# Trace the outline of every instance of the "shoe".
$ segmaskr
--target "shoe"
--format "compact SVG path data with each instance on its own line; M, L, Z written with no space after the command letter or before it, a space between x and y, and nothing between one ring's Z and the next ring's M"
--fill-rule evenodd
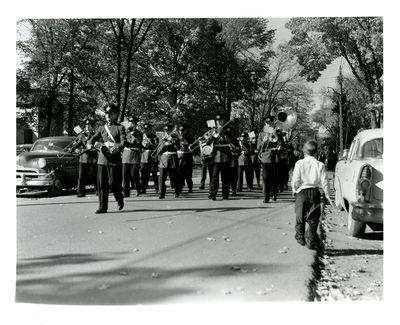
M124 207L124 203L122 200L122 202L118 204L118 210L122 210Z
M193 193L193 189L192 191L191 187L188 191L188 193Z
M155 190L156 193L159 193L159 189L157 187ZM143 193L146 194L146 191Z
M238 191L236 192L242 192L244 190L241 188L236 190Z
M223 196L222 199L225 200L229 200L229 197L227 196Z
M159 199L165 199L165 196L159 196Z
M273 197L273 201L276 201L277 199L277 195L274 195Z
M139 191L137 191L136 196L140 196L141 192Z
M83 193L79 193L78 195L77 193L77 197L83 197L87 196Z
M236 195L237 194L236 190L233 190L232 193L232 195Z
M207 197L210 199L214 201L216 201L216 196L211 194Z
M205 186L200 186L199 188L200 190L204 190L205 188Z
M305 240L303 239L296 239L297 243L298 243L302 246L305 246Z
M95 211L96 214L100 214L107 213L107 210L103 209L99 209Z
M304 236L296 234L295 237L296 241L301 245L304 246L306 243Z
M176 193L175 196L175 198L179 198L180 194Z
M324 246L322 242L322 241L315 242L311 242L311 243L307 241L306 243L305 241L305 246L310 249L313 250L317 251L322 250Z
M263 203L269 203L269 200L265 199L264 198Z
M141 191L141 194L147 194L145 189Z

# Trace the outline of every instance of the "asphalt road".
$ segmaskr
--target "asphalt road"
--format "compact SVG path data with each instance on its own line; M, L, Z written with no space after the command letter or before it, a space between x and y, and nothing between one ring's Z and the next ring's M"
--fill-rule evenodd
M17 197L17 263L16 302L72 305L108 305L167 304L187 302L276 301L304 301L308 299L308 282L312 277L312 267L315 257L314 252L297 244L294 239L294 222L293 199L288 191L281 193L277 201L267 204L262 203L261 190L245 191L227 201L218 197L217 201L207 200L207 190L199 191L196 186L194 194L185 193L179 198L175 198L169 188L165 200L159 200L153 189L145 196L127 198L123 211L118 211L116 202L111 194L108 214L98 215L94 213L98 205L97 198L93 193L81 199L72 194L51 198L40 195Z

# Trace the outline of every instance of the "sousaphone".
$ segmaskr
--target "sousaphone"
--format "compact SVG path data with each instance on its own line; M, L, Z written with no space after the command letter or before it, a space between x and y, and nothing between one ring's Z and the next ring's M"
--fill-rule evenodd
M288 131L293 128L297 121L297 113L289 107L286 107L279 110L276 115L276 127L287 132Z

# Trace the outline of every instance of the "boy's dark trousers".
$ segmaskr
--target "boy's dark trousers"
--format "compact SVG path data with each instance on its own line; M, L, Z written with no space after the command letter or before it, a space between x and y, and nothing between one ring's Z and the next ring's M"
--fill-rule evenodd
M320 192L318 188L308 188L300 191L296 196L295 207L296 220L295 233L296 231L295 238L298 241L306 241L307 246L320 244L320 239L317 233L318 226L321 213L320 203L321 197ZM307 234L305 234L305 228L306 222L308 226Z

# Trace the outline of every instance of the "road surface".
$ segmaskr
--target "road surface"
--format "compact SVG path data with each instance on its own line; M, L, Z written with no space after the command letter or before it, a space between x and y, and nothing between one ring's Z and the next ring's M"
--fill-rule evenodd
M179 198L174 198L172 191L168 190L165 200L159 200L153 189L146 195L125 199L125 208L118 212L116 202L111 194L108 213L99 215L94 213L98 206L97 198L93 193L81 199L72 194L51 198L41 195L17 197L17 256L16 301L46 304L108 305L167 304L190 302L272 301L306 301L309 297L308 283L311 279L315 253L297 244L294 238L294 222L293 199L289 190L279 194L277 202L263 204L261 190L245 191L227 201L218 197L217 201L207 200L207 189L189 194L185 193Z

